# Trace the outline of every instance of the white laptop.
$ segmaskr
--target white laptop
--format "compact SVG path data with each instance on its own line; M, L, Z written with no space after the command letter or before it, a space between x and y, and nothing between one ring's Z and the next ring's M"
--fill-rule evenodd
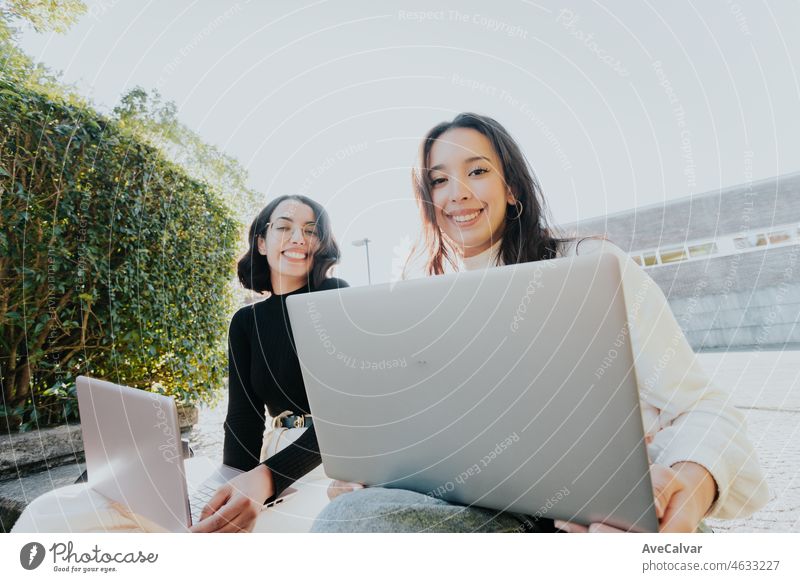
M184 531L199 520L200 512L220 486L239 474L240 470L223 465L217 466L209 477L199 482L192 480L187 484L176 406L172 398L79 375L77 379L77 391L89 486L114 501L123 503L135 513L143 516L171 531ZM286 495L295 491L289 488Z
M328 477L421 492L453 502L583 523L601 522L631 531L654 531L658 529L629 337L619 261L613 254L604 254L529 263L389 284L293 295L286 301L325 468Z

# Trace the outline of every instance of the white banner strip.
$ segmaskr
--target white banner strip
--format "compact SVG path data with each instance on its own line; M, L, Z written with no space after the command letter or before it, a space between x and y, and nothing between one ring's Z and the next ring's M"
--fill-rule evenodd
M261 580L306 580L324 582L371 580L495 580L499 579L528 580L557 576L568 579L603 574L618 580L671 579L684 576L697 579L800 580L800 561L797 550L800 534L610 535L539 535L465 534L361 535L279 534L223 535L62 534L7 534L0 536L0 555L3 580L57 580L90 578L110 581L173 580L246 580L255 576Z

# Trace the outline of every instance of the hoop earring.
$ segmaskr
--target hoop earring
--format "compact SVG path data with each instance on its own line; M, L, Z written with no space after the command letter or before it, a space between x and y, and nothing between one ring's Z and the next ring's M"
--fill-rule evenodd
M515 200L515 208L519 208L517 216L513 217L512 220L519 220L524 210L524 208L520 200Z

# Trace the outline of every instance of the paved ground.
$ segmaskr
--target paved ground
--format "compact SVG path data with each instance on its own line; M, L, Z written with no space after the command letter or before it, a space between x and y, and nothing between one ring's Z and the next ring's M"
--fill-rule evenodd
M716 531L800 532L800 351L761 351L700 354L703 365L720 386L731 392L734 404L745 412L750 436L756 448L770 486L772 498L768 505L747 520L715 521L710 523ZM214 408L202 410L200 423L190 435L193 447L199 453L220 459L222 449L222 427L228 402L224 401Z
M758 352L707 354L700 355L704 365L720 386L730 390L735 404L746 413L748 431L758 453L773 496L767 506L746 520L716 521L712 524L717 531L764 532L800 532L800 351L770 352Z

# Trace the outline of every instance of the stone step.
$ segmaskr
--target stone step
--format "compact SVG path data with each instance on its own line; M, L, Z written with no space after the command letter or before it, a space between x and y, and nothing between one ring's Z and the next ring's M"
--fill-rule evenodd
M83 461L83 445L80 424L71 424L50 428L45 428L22 433L0 434L0 480L15 479L61 465L70 464Z
M27 505L38 496L57 488L72 484L78 479L85 469L85 463L74 463L55 467L30 475L0 481L0 532L9 532Z

